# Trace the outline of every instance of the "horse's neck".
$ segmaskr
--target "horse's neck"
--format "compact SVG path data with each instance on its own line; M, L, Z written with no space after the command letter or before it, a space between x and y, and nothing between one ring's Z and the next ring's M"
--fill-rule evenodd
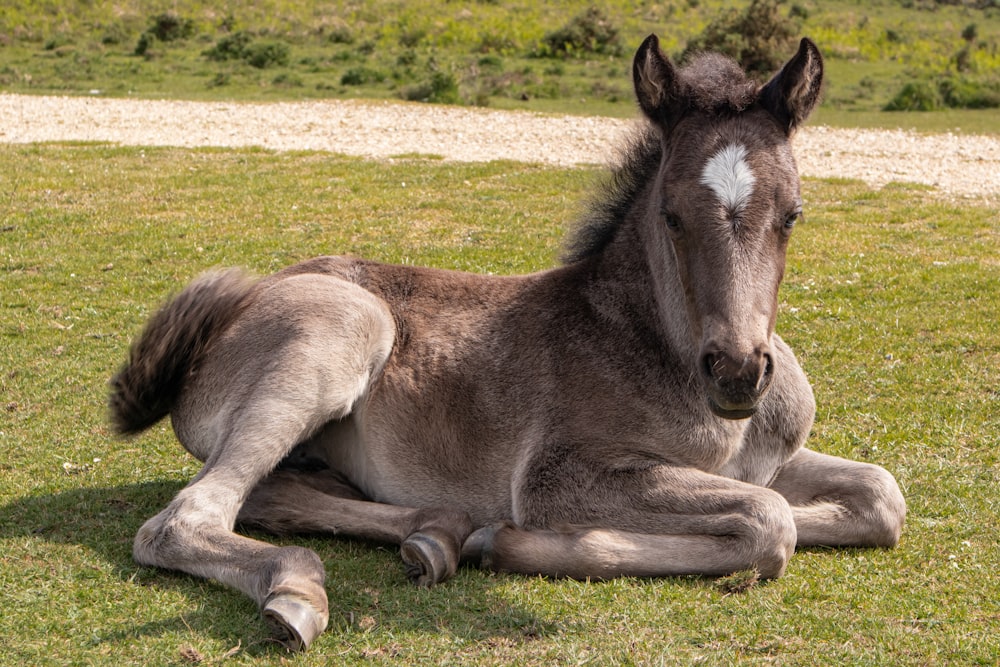
M643 238L640 225L624 223L615 238L594 261L596 265L592 272L587 297L594 309L608 319L619 322L621 326L649 332L657 338L663 350L682 362L694 360L697 352L694 346L683 290L679 280L672 247L655 247L656 240Z

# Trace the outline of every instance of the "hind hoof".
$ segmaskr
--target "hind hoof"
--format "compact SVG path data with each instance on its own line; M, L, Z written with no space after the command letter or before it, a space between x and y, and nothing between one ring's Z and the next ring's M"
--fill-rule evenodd
M405 565L408 578L415 584L419 586L428 587L445 580L455 573L458 563L458 556L457 549L449 544L450 540L444 540L428 532L417 532L410 535L401 545L401 555Z
M326 629L327 619L315 610L309 603L291 596L278 596L266 602L262 610L262 615L274 638L291 651L305 651L316 637Z

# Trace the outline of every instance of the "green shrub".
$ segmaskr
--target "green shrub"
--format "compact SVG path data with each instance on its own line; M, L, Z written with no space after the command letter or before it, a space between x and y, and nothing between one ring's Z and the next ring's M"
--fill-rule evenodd
M149 55L149 50L155 42L155 38L150 32L145 32L140 35L133 53L138 56L145 56Z
M262 69L272 66L283 66L289 64L290 48L286 43L278 41L255 41L252 35L245 31L239 31L221 38L211 49L206 50L203 54L211 60L218 61L241 60L258 69Z
M455 78L452 74L440 71L434 71L429 80L418 84L408 86L402 90L401 95L405 100L447 104L457 104L461 102L458 84Z
M935 88L931 83L924 81L912 81L905 84L901 90L894 96L884 108L885 111L930 111L940 108L941 104L940 96Z
M173 13L164 13L153 17L151 24L147 31L157 38L159 41L167 42L190 38L194 34L195 28L193 21L189 19L185 19Z
M354 43L355 38L353 32L345 25L333 27L328 34L327 39L332 43L349 45Z
M101 44L106 45L118 45L124 43L129 36L127 30L119 23L113 23L110 25L106 26L101 36Z
M976 109L1000 108L1000 80L989 81L956 76L945 78L939 83L938 88L944 105L951 108Z
M700 35L689 41L681 58L703 51L716 51L734 58L749 72L763 76L767 76L777 69L794 50L800 27L796 18L782 14L779 8L781 0L753 0L742 12L734 9L711 22Z
M941 78L936 81L924 80L913 81L906 83L884 108L885 111L930 111L942 108L971 109L988 109L1000 107L1000 78L971 77L952 74Z
M350 68L341 78L341 85L357 86L372 83L380 83L385 80L386 75L380 71L365 67Z
M612 55L620 55L622 51L618 30L611 22L607 15L599 8L592 6L584 13L573 18L563 27L544 36L542 40L542 47L537 55L550 56L568 56L584 53L592 53Z
M273 66L286 66L289 61L290 48L286 43L279 41L264 41L262 42L252 42L244 49L243 60L254 68L262 69Z
M417 55L415 51L411 49L407 49L399 54L396 59L396 64L401 67L410 67L416 64L417 60Z
M243 54L253 38L247 31L239 31L223 37L214 46L203 53L209 59L215 61L220 61L237 60L242 59Z

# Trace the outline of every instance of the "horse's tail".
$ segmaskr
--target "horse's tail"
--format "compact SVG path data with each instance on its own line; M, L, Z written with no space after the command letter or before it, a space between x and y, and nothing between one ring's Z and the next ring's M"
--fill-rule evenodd
M248 304L253 282L241 271L232 269L227 271L207 273L198 278L165 305L151 318L142 334L132 345L128 361L111 380L110 417L115 431L122 435L136 434L152 426L172 410L190 372L194 369L205 349L218 334L225 330Z

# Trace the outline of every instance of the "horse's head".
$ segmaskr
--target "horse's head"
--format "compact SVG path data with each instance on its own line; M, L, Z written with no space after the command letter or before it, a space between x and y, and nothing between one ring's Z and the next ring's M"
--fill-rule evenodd
M675 68L661 50L653 34L639 48L632 68L639 105L663 137L662 161L653 188L644 226L652 262L669 271L677 270L677 281L665 276L663 284L681 284L699 371L713 411L720 416L735 419L751 416L770 385L775 370L771 344L776 319L778 287L784 272L786 247L793 228L802 211L799 180L789 140L796 127L808 116L818 100L822 76L822 59L814 43L803 38L797 54L764 86L750 81L734 63L720 56L702 56L685 68Z

